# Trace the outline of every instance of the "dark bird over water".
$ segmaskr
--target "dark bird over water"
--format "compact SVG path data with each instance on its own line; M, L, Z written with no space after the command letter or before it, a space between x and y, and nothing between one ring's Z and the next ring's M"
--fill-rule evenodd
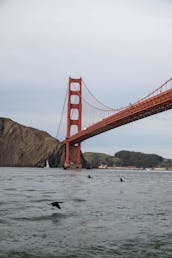
M120 182L124 182L124 180L121 176L120 178Z
M59 203L64 203L62 201L56 202L58 201L50 203L51 205L56 207L60 209L62 208L60 206Z
M88 178L92 178L92 176L90 175L88 175Z

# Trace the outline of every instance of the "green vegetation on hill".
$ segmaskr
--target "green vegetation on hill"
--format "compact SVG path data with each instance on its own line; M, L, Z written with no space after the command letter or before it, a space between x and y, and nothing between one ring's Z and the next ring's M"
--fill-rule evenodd
M113 165L118 163L119 161L119 159L117 157L111 156L107 154L101 153L86 152L84 153L83 154L83 155L86 160L89 164L91 168L96 168L102 164L105 165L109 166L113 166Z
M150 167L150 168L158 166L162 161L163 163L163 159L162 157L155 154L145 154L140 152L128 151L124 151L126 150L118 152L115 155L115 157L119 158L121 162L121 166L134 166L139 168L143 168Z
M114 166L123 166L125 167L130 166L134 166L138 168L152 168L156 167L168 169L172 169L172 160L168 159L164 159L164 158L158 155L154 154L145 154L140 152L128 151L127 151L123 150L125 151L120 151L118 152L113 156L102 153L97 153L89 152L83 153L83 155L86 160L89 164L91 168L96 168L101 165Z

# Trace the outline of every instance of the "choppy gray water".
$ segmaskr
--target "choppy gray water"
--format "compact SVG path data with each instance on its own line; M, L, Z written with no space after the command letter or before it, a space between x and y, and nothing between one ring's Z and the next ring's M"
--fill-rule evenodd
M96 170L66 171L58 169L7 168L0 168L0 257L18 258L55 257L85 257L99 257L97 258L116 257L134 258L137 257L172 257L172 172L111 171L107 170ZM65 201L61 204L62 210L50 206L49 203L58 200ZM119 182L119 176L126 178L124 183ZM87 174L92 174L93 179L88 179Z

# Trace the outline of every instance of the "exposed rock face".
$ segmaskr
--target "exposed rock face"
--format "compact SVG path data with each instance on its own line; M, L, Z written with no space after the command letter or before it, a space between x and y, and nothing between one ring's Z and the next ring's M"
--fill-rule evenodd
M50 166L58 166L59 164L64 162L61 158L63 150L62 150L60 142L56 139L51 136L46 132L42 131L29 127L24 126L17 123L7 118L0 118L0 166L28 166L32 167L37 166L44 166L46 160L48 159L50 162ZM59 157L59 152L61 154Z

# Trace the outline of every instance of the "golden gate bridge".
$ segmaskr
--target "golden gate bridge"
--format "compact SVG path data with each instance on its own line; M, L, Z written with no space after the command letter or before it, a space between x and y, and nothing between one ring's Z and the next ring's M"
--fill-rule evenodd
M107 131L146 117L168 110L172 108L172 77L157 88L136 102L121 108L115 109L105 105L93 95L82 78L73 78L69 77L68 86L63 107L57 135L58 138L61 130L63 133L62 142L66 147L66 154L64 168L81 168L81 142L82 142L92 137ZM63 128L67 128L65 132ZM67 134L64 137L64 132Z

